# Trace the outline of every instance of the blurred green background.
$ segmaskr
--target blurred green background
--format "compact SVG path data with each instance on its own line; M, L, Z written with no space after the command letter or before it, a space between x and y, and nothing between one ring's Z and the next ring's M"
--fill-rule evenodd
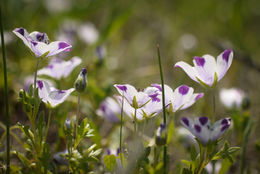
M231 49L235 52L232 65L225 77L218 84L217 89L223 88L238 87L244 90L248 94L251 104L249 112L254 122L253 132L249 139L249 144L247 150L247 157L254 172L259 168L259 158L260 154L256 147L256 143L260 136L260 108L260 92L260 59L260 0L220 0L216 1L202 0L198 1L190 0L166 0L162 1L156 0L45 0L10 0L2 2L3 23L6 34L6 40L8 75L12 125L19 121L27 121L20 104L17 100L19 89L23 87L25 78L33 74L36 60L21 41L11 31L17 27L25 27L28 32L37 31L46 32L51 41L57 40L63 36L72 39L72 47L71 51L58 57L69 59L74 56L80 56L84 62L67 78L63 80L60 85L64 89L71 88L81 67L88 68L88 76L89 84L88 89L84 96L86 104L81 111L89 116L95 112L103 98L116 93L112 86L115 83L128 83L140 88L144 88L152 83L160 83L159 72L157 61L156 44L160 45L164 72L166 84L174 88L182 84L186 84L195 88L195 92L205 92L207 96L191 108L175 115L177 119L182 115L194 116L210 115L211 111L209 104L210 96L205 88L194 82L181 70L172 67L176 62L182 60L191 64L193 56L201 56L205 54L210 54L216 57L225 49ZM81 38L79 27L87 24L97 29L94 33L98 37L92 42L88 43ZM229 115L221 104L217 100L217 115L221 118ZM100 45L107 50L104 57L100 58L95 52ZM3 110L4 102L2 96L0 102L0 120L4 123L4 114ZM3 74L1 70L0 93L3 97ZM74 105L63 104L69 110L76 111ZM48 64L47 59L40 67ZM176 123L178 126L180 120L176 119Z

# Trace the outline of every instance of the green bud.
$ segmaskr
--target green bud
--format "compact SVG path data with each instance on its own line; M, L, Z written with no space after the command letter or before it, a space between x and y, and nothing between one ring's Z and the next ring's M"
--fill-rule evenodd
M82 69L77 78L77 79L74 84L75 88L79 93L84 92L85 89L87 85L87 70L84 68L82 68Z
M166 126L163 122L158 129L157 129L155 137L155 141L157 146L162 146L166 144L167 138Z

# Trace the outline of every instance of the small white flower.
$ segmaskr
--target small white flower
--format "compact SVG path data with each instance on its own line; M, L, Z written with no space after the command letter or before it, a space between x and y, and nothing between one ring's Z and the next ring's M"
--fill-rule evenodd
M242 106L243 100L246 96L244 92L240 89L236 88L231 88L229 89L221 89L219 95L221 103L226 107L230 109L234 107L236 107L238 108Z

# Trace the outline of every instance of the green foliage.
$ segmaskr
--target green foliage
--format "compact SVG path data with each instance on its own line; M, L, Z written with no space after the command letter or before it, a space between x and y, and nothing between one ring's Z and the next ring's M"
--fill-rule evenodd
M115 171L115 169L117 165L117 163L115 155L105 155L104 158L104 162L106 169L108 172L112 172L114 169Z

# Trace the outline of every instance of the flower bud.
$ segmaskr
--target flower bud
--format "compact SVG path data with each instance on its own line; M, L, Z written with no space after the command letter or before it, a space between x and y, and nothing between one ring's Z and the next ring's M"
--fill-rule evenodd
M85 89L87 85L87 77L86 79L87 74L87 70L84 68L82 68L81 72L79 74L77 79L74 84L75 88L79 93L84 92Z
M70 129L71 127L71 121L68 119L65 120L65 125L67 129Z
M156 134L155 140L156 144L156 145L161 146L165 145L167 140L167 138L166 125L163 123L159 125L161 126L157 129Z

